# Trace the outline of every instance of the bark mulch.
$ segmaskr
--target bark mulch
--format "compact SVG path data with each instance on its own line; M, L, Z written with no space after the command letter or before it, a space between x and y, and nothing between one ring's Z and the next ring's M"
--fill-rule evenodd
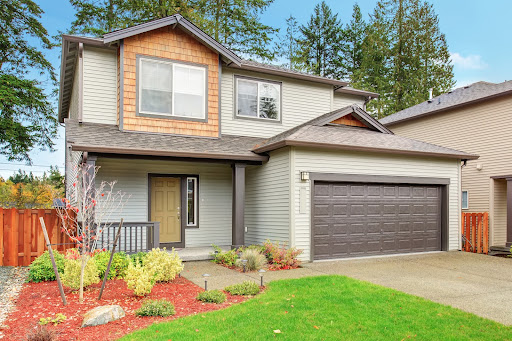
M58 313L66 315L66 320L56 326L47 325L49 329L55 330L59 340L114 340L135 330L144 328L155 322L171 320L184 316L203 313L228 307L233 304L245 301L244 297L227 295L227 301L222 304L203 303L194 299L203 289L184 278L176 278L173 282L156 284L150 294L143 298L136 297L127 287L123 280L108 280L101 302L97 300L100 284L89 287L84 293L84 303L80 304L78 300L78 293L66 289L67 306L63 306L58 290L56 282L30 283L25 283L16 302L16 308L8 316L4 323L6 325L2 330L5 336L2 340L24 340L29 332L33 331L37 326L40 318L53 316ZM126 316L119 320L100 326L80 328L83 315L92 308L103 305L115 305L119 305L124 309ZM160 317L137 317L134 313L145 299L166 299L174 303L176 315L164 318Z

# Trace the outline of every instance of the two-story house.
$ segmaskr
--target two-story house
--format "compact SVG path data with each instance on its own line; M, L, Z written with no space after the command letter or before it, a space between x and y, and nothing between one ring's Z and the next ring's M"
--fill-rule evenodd
M96 181L117 180L117 188L132 195L121 215L112 218L139 222L160 221L159 244L168 247L204 247L212 244L233 246L277 240L305 250L303 257L307 260L458 249L460 244L459 222L460 160L476 159L474 155L394 135L364 111L365 103L378 95L352 88L345 82L244 60L179 15L175 15L106 34L101 39L63 35L59 118L66 126L66 160L68 178L77 163L86 162L100 166Z
M478 154L480 159L468 162L462 169L461 208L462 212L489 212L489 235L491 250L508 250L512 244L512 136L507 124L512 120L512 80L500 83L479 82L461 87L384 118L379 121L395 132L401 135Z

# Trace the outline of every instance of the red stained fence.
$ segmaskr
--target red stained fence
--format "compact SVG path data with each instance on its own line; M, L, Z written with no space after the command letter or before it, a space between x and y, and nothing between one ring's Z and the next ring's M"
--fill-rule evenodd
M43 216L51 243L52 244L62 244L71 243L68 237L60 231L60 219L55 209L17 209L13 208L9 209L0 208L0 266L27 266L47 249L40 223L39 218ZM66 245L56 245L52 248L61 251L73 247L73 243Z
M468 252L488 254L489 249L488 240L489 235L488 226L489 219L488 212L480 213L466 213L462 212L462 221L461 225L462 229L462 250Z

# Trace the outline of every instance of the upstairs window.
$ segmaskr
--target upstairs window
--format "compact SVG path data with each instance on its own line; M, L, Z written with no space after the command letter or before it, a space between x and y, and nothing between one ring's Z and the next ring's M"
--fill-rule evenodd
M202 120L206 119L206 68L169 61L156 59L140 58L139 61L138 78L139 92L139 114L160 117L173 117Z
M236 116L239 117L278 121L280 120L281 110L281 85L280 83L240 78L236 78L236 87L237 91L236 96Z

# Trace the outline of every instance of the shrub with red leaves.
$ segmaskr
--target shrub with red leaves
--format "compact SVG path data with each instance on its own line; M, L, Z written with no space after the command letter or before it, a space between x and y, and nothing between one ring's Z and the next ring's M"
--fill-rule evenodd
M286 244L280 245L280 242L273 243L268 240L263 243L264 248L264 252L269 262L269 270L280 270L298 268L302 262L296 258L304 251L294 247L290 248L286 248Z

